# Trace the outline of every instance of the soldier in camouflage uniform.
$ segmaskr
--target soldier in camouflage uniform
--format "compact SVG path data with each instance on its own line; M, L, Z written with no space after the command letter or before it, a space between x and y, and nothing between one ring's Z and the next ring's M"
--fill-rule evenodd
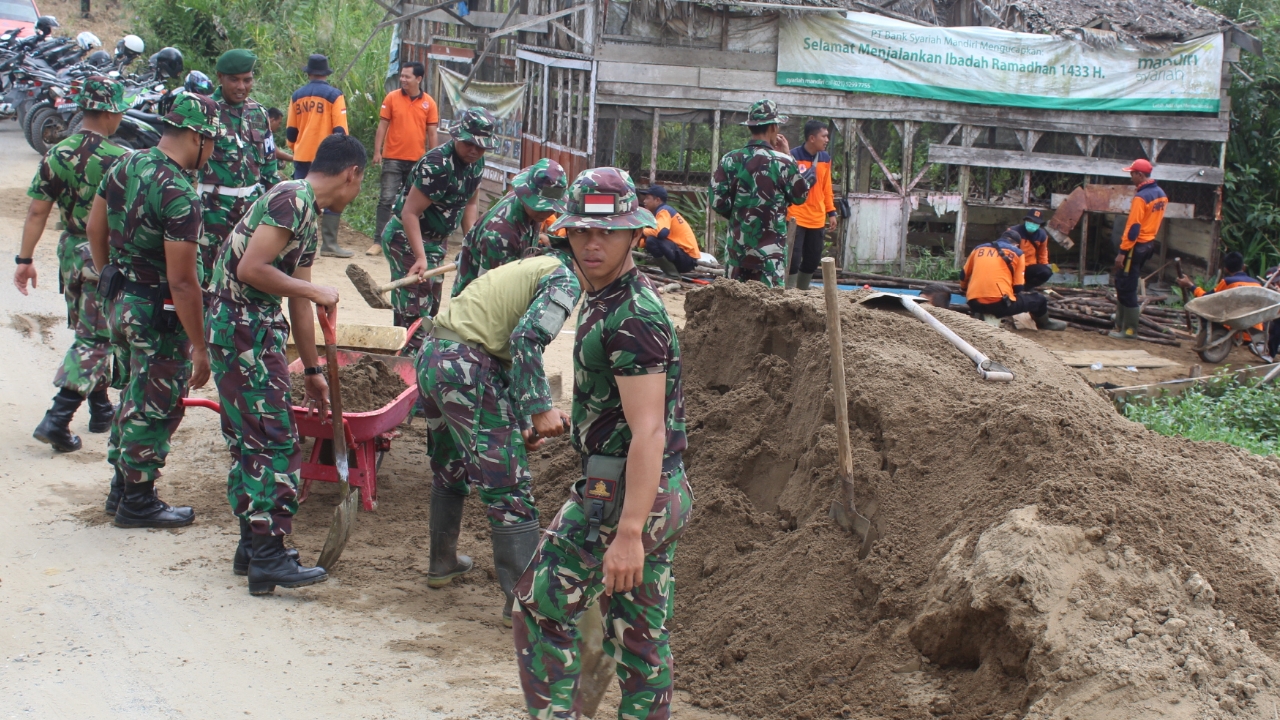
M452 126L452 140L430 150L414 166L393 207L393 216L384 229L380 240L389 265L392 280L423 273L442 264L449 236L461 225L464 231L470 231L478 216L478 191L484 167L484 152L498 147L499 139L493 136L497 122L483 107L463 111ZM408 327L421 317L434 317L439 310L443 283L439 276L426 282L393 290L390 299L393 309L393 321L396 326Z
M530 566L517 583L514 622L517 659L528 711L535 718L571 718L580 668L577 625L585 609L599 600L606 622L604 651L616 659L622 694L618 718L649 719L668 718L672 692L671 661L667 628L674 605L673 559L677 541L691 513L693 500L680 455L686 445L679 347L674 326L659 297L635 267L630 251L639 244L644 227L657 227L654 217L639 205L632 181L621 169L599 168L583 172L568 189L565 214L552 228L565 228L587 295L577 323L574 351L573 445L583 456L584 475L547 529Z
M556 202L562 197L568 182L563 169L555 160L543 158L519 174L512 181L513 189L500 199L466 235L456 260L457 268L454 285L451 296L457 297L469 283L489 270L521 258L528 249L537 245L541 224L554 213Z
M101 269L100 285L112 338L115 367L114 386L121 389L121 403L111 428L107 459L115 471L107 507L114 504L117 527L177 527L191 524L195 512L189 507L171 507L157 497L154 485L168 454L170 438L184 415L182 400L189 388L203 387L210 373L203 329L203 300L198 274L198 244L203 232L201 203L189 177L207 161L223 131L217 104L207 97L186 92L178 96L171 111L161 118L166 127L157 147L134 152L116 162L100 184L87 226L95 266Z
M498 581L506 597L502 619L510 626L513 586L528 564L540 536L538 517L532 496L526 451L519 429L528 425L542 438L563 434L569 416L554 407L543 367L543 349L556 338L582 292L566 242L557 238L562 247L496 267L469 284L437 318L418 358L418 377L428 429L428 447L434 479L431 515L431 551L427 585L438 589L472 568L471 558L456 555L464 501L472 486L478 486L481 500L487 505ZM563 193L563 186L545 185L540 199L552 207Z
M790 153L786 138L778 132L778 126L786 123L786 116L779 115L777 105L768 99L752 104L745 122L752 134L752 139L744 148L728 153L722 157L713 177L712 194L714 211L729 220L729 236L727 241L729 277L743 281L758 280L771 287L785 287L786 215L789 206L804 203L815 180L815 169L802 173Z
M224 53L217 59L216 70L220 87L211 96L218 105L226 134L215 143L214 153L201 173L198 188L204 212L204 233L200 245L202 287L209 287L214 258L228 235L255 200L280 180L274 142L266 109L249 97L254 85L255 54L247 50L235 49Z
M106 140L118 126L126 108L122 83L100 76L85 77L74 100L84 113L83 129L52 147L42 161L27 194L32 198L14 277L15 286L26 295L28 281L34 288L38 277L31 258L56 203L64 229L58 245L60 283L68 309L68 325L76 334L53 381L60 390L46 414L33 436L61 453L79 450L82 441L68 427L73 416L87 395L90 408L89 432L100 433L108 431L115 408L107 394L111 368L111 352L109 332L97 290L97 279L86 236L86 223L99 182L113 163L127 151Z
M319 214L324 208L340 213L358 193L367 159L363 146L350 135L331 135L322 141L305 179L280 182L254 203L223 244L215 263L207 319L211 368L221 401L222 430L233 459L228 476L228 500L240 523L241 535L233 563L233 572L247 575L251 595L271 594L276 585L294 589L326 580L324 568L305 568L285 552L284 535L291 534L302 454L291 412L290 381L286 348L290 325L281 309L286 296L299 354L305 365L308 402L324 409L328 388L317 356L311 303L333 308L339 299L336 289L311 284L311 269L318 246Z

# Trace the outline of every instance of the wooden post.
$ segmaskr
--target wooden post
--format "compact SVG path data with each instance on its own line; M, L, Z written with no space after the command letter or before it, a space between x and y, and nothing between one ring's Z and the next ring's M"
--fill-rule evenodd
M1029 205L1030 198L1031 170L1023 170L1023 177L1022 200L1023 205Z
M907 120L902 122L902 137L901 184L903 205L902 210L902 224L900 232L900 243L898 263L899 274L905 276L905 268L910 216L911 212L910 192L907 188L913 168L913 140L917 128L914 121Z
M1080 239L1078 281L1082 289L1084 286L1084 277L1086 273L1087 254L1089 235L1089 222L1090 216L1087 207L1082 216ZM1089 176L1085 175L1083 185L1087 190Z
M844 154L844 181L842 185L842 194L846 199L856 186L858 150L860 146L853 129L854 119L846 119L843 128L845 153ZM836 252L837 266L843 268L847 260L846 246L852 218L840 218L837 230Z
M967 201L971 184L972 167L965 165L959 168L959 188L960 200L955 227L954 248L954 263L956 268L963 267L967 258L965 251L965 243L967 227Z
M650 185L656 184L657 159L658 155L660 124L660 120L661 112L659 108L654 108L653 112L651 146L651 155L648 180Z
M706 252L714 255L716 251L717 240L715 236L716 214L713 208L713 201L709 186L714 185L714 175L719 166L720 160L720 144L721 110L717 109L714 113L711 150L711 178L709 183L706 201L706 213L705 242Z

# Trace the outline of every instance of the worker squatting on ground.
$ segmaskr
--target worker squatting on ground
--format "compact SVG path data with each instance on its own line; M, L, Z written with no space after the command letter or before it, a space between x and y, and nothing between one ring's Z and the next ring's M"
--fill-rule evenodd
M752 104L745 123L751 133L751 140L745 147L728 153L721 158L713 176L712 193L714 211L729 220L727 270L731 279L760 281L771 287L783 287L785 282L786 214L790 206L805 203L816 176L814 167L803 173L791 155L786 138L777 131L788 118L779 114L775 102L765 99Z
M57 205L64 230L58 242L59 280L68 309L68 325L74 332L74 339L55 375L54 385L60 389L33 436L53 447L58 453L80 450L82 440L69 429L70 420L87 396L90 410L89 432L100 433L110 429L114 408L106 392L111 378L111 351L109 330L97 289L97 277L86 236L86 224L98 185L112 164L127 151L106 140L119 126L125 108L122 83L100 76L85 78L74 100L84 113L82 129L51 148L43 159L27 193L31 199L13 281L20 292L27 295L27 284L36 287L37 274L32 258L53 207Z
M1131 205L1119 251L1115 259L1115 286L1117 295L1116 328L1109 336L1118 339L1136 339L1141 313L1138 293L1142 267L1154 251L1153 241L1158 233L1168 202L1166 195L1150 176L1153 169L1152 164L1144 159L1138 159L1125 168L1137 189Z
M523 171L511 181L512 189L497 202L466 234L456 260L457 268L451 297L456 297L474 280L488 271L519 259L531 248L536 247L542 223L553 214L567 187L568 181L563 168L555 161L544 157Z
M666 189L659 184L637 191L642 206L653 214L657 224L656 228L644 228L643 246L648 255L654 258L658 265L668 277L679 279L681 273L693 271L701 253L695 233L683 216L667 203L668 197Z
M605 653L616 658L622 693L618 717L668 718L672 684L668 629L674 602L673 560L677 542L692 511L692 497L680 455L686 446L680 351L674 326L658 294L635 267L631 253L642 236L640 229L656 225L651 213L639 206L631 179L620 169L605 167L585 171L571 184L558 226L564 228L586 293L575 332L572 440L583 461L583 476L544 533L533 560L517 584L514 636L521 681L529 713L536 718L574 718L574 696L581 669L577 625L585 609L598 600L605 619Z
M814 169L813 185L804 203L789 208L787 216L795 221L796 227L786 283L786 288L809 289L812 277L819 265L823 251L825 232L834 229L837 221L832 182L832 158L826 150L829 142L829 130L825 122L811 120L804 125L805 142L790 151L802 173Z
M496 266L467 285L435 319L433 330L418 356L417 373L428 431L428 449L433 477L428 587L439 588L472 568L472 559L456 554L465 497L476 487L487 510L497 579L506 598L502 620L510 626L514 584L528 565L541 535L521 428L530 425L540 438L557 436L566 431L569 417L555 407L543 367L543 351L557 336L582 293L565 240L556 237L556 245L539 255ZM531 448L541 444L530 435Z
M286 346L292 325L298 353L305 366L307 404L325 412L328 386L315 349L313 303L333 309L339 299L336 289L311 283L311 269L318 246L319 214L324 208L341 212L359 193L367 158L363 145L350 135L332 135L321 142L305 179L281 182L256 201L227 238L215 262L206 322L211 369L220 398L222 431L232 458L228 479L228 499L240 525L240 539L232 565L235 574L247 574L250 594L270 594L276 586L299 587L326 580L324 568L305 568L285 552L284 536L291 533L303 453L292 416L291 385ZM282 313L282 300L288 298L289 319Z
M256 199L280 180L266 107L249 98L254 86L256 55L245 49L225 51L218 59L215 67L219 86L211 98L218 104L226 134L215 142L214 153L201 173L198 187L204 214L204 233L201 243L201 283L207 288L212 276L214 259L226 238Z
M267 109L267 113L270 131L272 135L271 142L271 147L274 148L273 154L279 163L287 162L294 163L294 158L293 154L277 145L274 140L274 135L279 132L285 121L284 113L277 108L273 107ZM280 170L279 175L284 178L283 165L278 165Z
M309 55L308 64L302 69L310 81L292 95L286 123L286 137L294 155L294 179L305 178L320 142L332 134L346 134L348 130L346 101L342 91L328 83L327 79L332 73L327 56L319 54ZM321 217L321 256L349 258L355 253L340 247L337 240L341 214L325 210Z
M1193 291L1195 298L1239 287L1262 287L1264 283L1248 274L1245 269L1245 260L1241 253L1233 251L1224 255L1222 264L1226 274L1210 292L1200 288L1186 275L1180 275L1177 279L1178 286ZM1259 323L1251 329L1259 334L1255 337L1252 333L1247 332L1243 333L1243 340L1251 345L1253 351L1265 360L1273 356L1272 343L1262 341L1263 324ZM1276 327L1279 323L1272 323L1272 327Z
M453 139L429 151L414 167L393 208L393 214L380 239L389 266L392 280L423 273L443 263L448 237L461 225L464 232L469 232L478 218L478 192L483 173L485 151L498 148L499 140L493 135L498 121L485 109L473 107L460 113L451 130ZM393 309L393 324L408 328L421 317L434 317L439 310L444 280L436 276L428 281L393 290L390 298Z
M107 457L114 471L107 507L118 527L180 527L194 521L193 508L168 506L157 497L154 485L168 456L170 439L185 414L181 400L190 388L201 388L209 378L209 361L203 333L203 299L198 276L198 250L203 231L201 202L189 178L206 163L223 132L218 105L208 97L186 92L177 97L171 111L160 119L166 125L157 147L133 152L115 163L101 184L89 216L88 235L111 332L117 388L121 389L121 402L112 424Z
M1044 210L1034 209L1028 211L1022 222L1007 229L1019 235L1019 246L1023 253L1025 264L1024 274L1025 280L1024 287L1029 290L1041 286L1053 276L1053 270L1049 260L1048 235L1044 227Z
M375 255L381 253L381 246L377 242L392 214L392 208L413 166L431 148L435 148L439 119L437 103L422 87L425 69L422 63L414 61L400 64L399 75L400 88L387 93L381 104L373 151L373 164L381 166L380 189L375 218L375 241L365 254Z
M979 245L970 254L964 267L960 285L961 291L966 293L970 309L977 315L991 315L997 317L1007 317L1025 312L1031 314L1038 328L1050 330L1065 330L1065 322L1049 318L1047 302L1043 295L1025 291L1024 277L1025 257L1019 246L1020 236L1016 231L1006 230L1000 237L993 241Z

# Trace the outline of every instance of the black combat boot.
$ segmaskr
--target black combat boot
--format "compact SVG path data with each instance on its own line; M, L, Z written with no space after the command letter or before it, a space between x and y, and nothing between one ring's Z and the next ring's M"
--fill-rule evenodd
M33 438L52 446L55 451L65 453L79 450L82 446L80 438L69 430L69 424L84 398L73 390L62 388L58 394L54 396L52 406L46 413L42 421L33 432Z
M109 431L116 411L116 405L111 402L105 386L90 393L88 399L90 412L89 431L93 433L104 433Z
M455 578L471 570L474 564L470 557L457 554L457 545L461 526L465 497L450 491L433 488L429 519L430 537L430 552L427 585L431 588L444 588Z
M124 483L122 474L119 469L114 469L109 492L104 508L107 514L114 516L117 512L120 501L122 496Z
M182 527L192 524L195 514L192 507L172 507L159 499L154 488L154 481L133 483L125 482L123 495L120 501L114 521L115 526L123 528L171 528Z
M284 545L284 536L252 534L251 554L248 571L248 587L251 595L267 595L272 594L277 585L286 588L298 588L326 581L328 577L327 573L322 567L313 567L309 568L301 566L294 557L289 556Z
M505 601L502 616L504 625L508 627L512 625L511 617L514 599L513 589L533 558L541 538L541 530L537 519L513 525L491 528L491 534L495 569L500 586L505 596Z
M238 576L247 576L253 555L252 542L253 535L249 521L240 518L240 539L233 560L233 573ZM299 557L298 551L293 548L285 548L286 555L297 562Z

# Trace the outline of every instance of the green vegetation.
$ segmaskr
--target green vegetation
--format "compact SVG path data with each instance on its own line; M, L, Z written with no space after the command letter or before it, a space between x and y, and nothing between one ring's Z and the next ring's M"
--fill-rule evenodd
M1243 448L1257 454L1280 454L1280 395L1272 386L1259 386L1256 381L1238 383L1230 373L1223 373L1180 395L1130 400L1122 407L1125 416L1161 434L1186 437L1194 440L1223 442Z
M371 149L385 83L392 30L382 30L342 82L336 81L386 11L372 0L126 0L135 32L143 37L149 49L172 45L182 50L187 70L201 70L213 78L216 57L229 48L250 48L260 57L253 97L263 104L286 110L290 95L307 80L301 69L311 53L326 53L335 72L334 79L346 95L350 131ZM361 195L343 216L355 229L373 235L379 171L371 165Z

